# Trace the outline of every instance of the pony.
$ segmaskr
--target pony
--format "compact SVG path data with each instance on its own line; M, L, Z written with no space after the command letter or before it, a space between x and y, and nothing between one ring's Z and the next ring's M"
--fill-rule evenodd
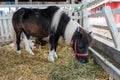
M21 33L24 33L25 49L26 51L32 55L34 55L34 54L31 48L30 41L30 36L32 36L36 38L41 42L45 42L42 39L45 37L49 37L49 42L50 46L49 50L48 61L53 62L54 62L55 58L58 58L56 51L58 43L59 38L61 37L63 38L65 42L72 42L73 44L73 49L75 53L76 57L80 62L84 63L88 62L87 58L88 54L88 49L92 41L92 37L89 32L85 31L82 27L81 25L74 21L60 8L56 6L48 6L48 7L44 9L30 8L21 8L16 11L13 15L12 20L13 27L16 34L16 38L17 52L19 54L21 54L20 47L20 41Z

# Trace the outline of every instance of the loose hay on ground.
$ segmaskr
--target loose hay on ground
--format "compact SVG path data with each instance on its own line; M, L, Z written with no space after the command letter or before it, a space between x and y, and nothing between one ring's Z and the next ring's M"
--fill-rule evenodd
M47 44L46 46L42 47L37 48L39 49L34 49L35 55L33 56L29 55L24 49L22 49L22 53L21 55L17 55L14 49L8 46L1 47L0 50L0 80L108 80L109 76L100 66L94 64L92 56L90 56L89 63L85 64L82 64L76 61L72 50L70 47L62 45L59 45L57 50L58 56L59 58L55 60L55 63L50 63L47 61L48 53L49 49Z

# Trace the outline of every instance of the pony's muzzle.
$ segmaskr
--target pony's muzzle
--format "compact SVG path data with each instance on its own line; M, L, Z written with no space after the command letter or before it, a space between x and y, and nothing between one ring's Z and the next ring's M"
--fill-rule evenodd
M88 63L88 57L86 56L76 56L76 59L81 63Z

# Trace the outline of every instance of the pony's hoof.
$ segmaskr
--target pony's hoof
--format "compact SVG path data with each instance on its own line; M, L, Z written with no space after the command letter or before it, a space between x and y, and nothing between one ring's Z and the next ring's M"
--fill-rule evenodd
M17 54L20 55L21 53L20 49L18 52L17 50Z
M32 48L32 50L36 48L36 46L30 47Z
M31 55L34 55L33 51L28 49L25 50Z
M55 52L54 54L54 58L58 58L57 54Z
M34 55L34 53L32 52L29 54Z
M54 63L54 58L49 56L48 59L48 61Z

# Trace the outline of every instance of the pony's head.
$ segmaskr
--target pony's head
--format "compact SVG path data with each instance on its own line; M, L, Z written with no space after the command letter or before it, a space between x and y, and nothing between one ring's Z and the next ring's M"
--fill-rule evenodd
M91 37L91 32L88 33L84 30L81 28L79 26L75 32L73 40L73 49L75 53L76 59L82 63L87 63L88 61L88 49L91 44L93 40L92 35Z

